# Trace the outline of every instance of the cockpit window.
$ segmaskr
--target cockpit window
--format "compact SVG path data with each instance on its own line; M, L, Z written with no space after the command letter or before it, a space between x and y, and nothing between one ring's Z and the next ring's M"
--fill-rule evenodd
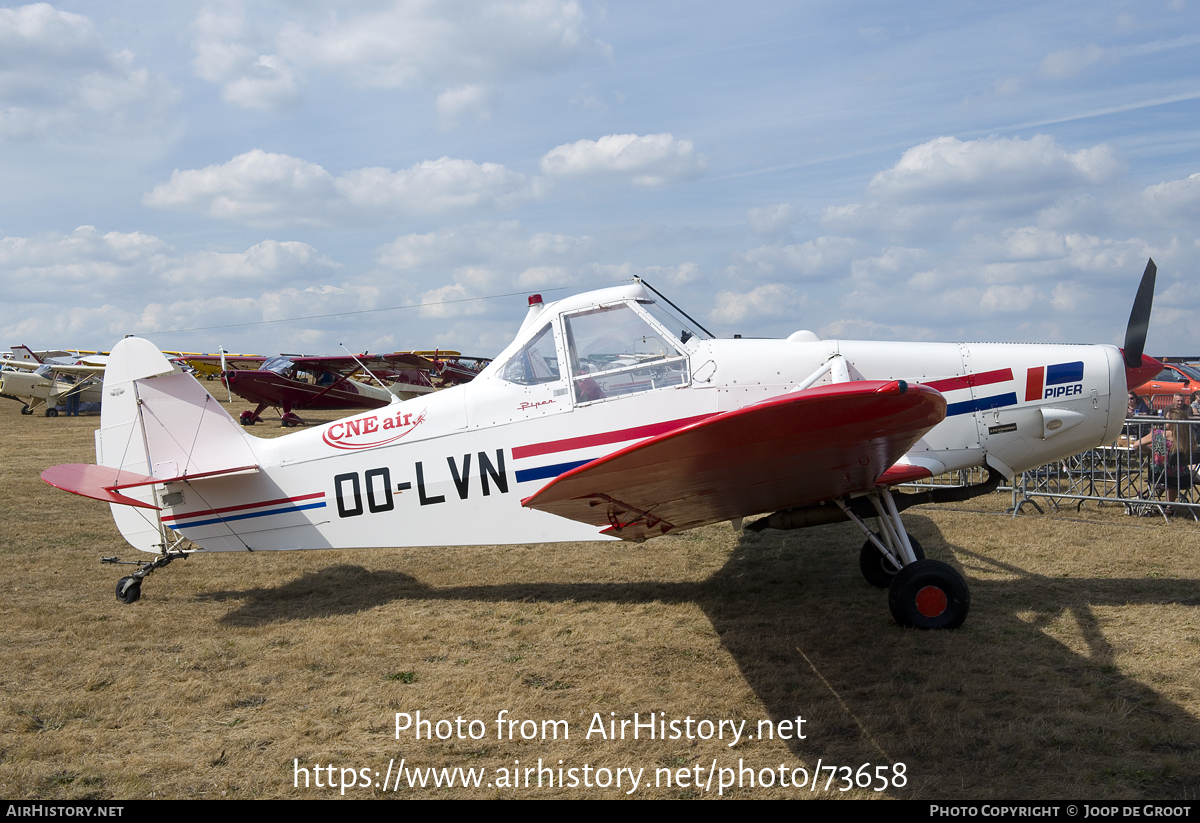
M500 378L506 381L523 385L531 385L558 381L561 377L552 328L549 323L523 347L504 364L500 371Z
M669 340L626 303L568 315L564 320L576 402L586 402L676 385L687 383L687 361L678 348L679 342Z
M639 300L638 305L649 314L681 342L686 343L693 338L708 339L709 335L671 307L661 302L653 300Z
M265 371L270 371L281 375L293 365L292 361L288 358L279 356L273 356L266 359L260 368Z

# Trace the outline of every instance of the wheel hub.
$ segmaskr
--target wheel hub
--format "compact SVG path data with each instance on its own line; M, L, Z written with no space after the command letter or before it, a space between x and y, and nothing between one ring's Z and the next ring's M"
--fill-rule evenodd
M920 614L928 618L935 618L944 613L948 605L948 600L944 591L936 586L925 586L917 592L915 599L915 605Z

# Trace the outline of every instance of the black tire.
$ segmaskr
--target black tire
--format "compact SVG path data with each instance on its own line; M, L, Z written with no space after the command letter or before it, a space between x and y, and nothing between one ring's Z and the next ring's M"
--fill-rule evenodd
M50 418L55 418L59 415L57 409L52 407L53 408L47 408L44 413L45 417Z
M878 588L889 588L896 573L884 556L868 538L863 545L859 558L860 570L865 580L871 585ZM925 556L922 546L914 536L908 536L917 560L924 560ZM876 533L877 539L880 534Z
M133 577L124 577L119 580L116 587L116 596L119 601L126 604L130 604L135 602L140 599L141 589L141 580Z
M889 607L894 618L900 626L922 629L952 629L960 627L966 618L970 607L969 590L962 576L948 564L935 560L921 560L906 566L896 574L889 589Z
M255 422L253 417L239 417L239 423L243 426L253 426Z
M28 404L24 404L21 409L21 415L33 415L33 410L29 408Z

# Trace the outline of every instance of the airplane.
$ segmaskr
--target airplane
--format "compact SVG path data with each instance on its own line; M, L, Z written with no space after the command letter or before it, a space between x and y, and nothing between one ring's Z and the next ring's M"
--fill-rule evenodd
M545 303L535 294L514 341L471 382L271 440L256 439L234 421L191 375L177 375L151 342L130 337L117 344L109 361L96 465L71 464L46 469L42 479L59 489L108 502L121 535L134 547L157 556L117 583L118 600L135 602L147 574L196 552L543 543L617 539L638 542L704 525L767 514L745 528L801 528L848 520L865 534L859 566L869 584L887 588L890 612L899 626L944 630L961 626L971 606L967 583L950 564L927 558L899 514L913 504L967 499L995 490L1001 478L1118 438L1124 421L1127 385L1138 385L1162 366L1144 353L1156 268L1148 263L1127 328L1125 346L825 341L809 330L781 339L716 339L643 280ZM975 466L988 470L983 483L914 493L891 490L900 484Z
M176 360L189 367L196 373L210 381L219 377L225 370L249 370L258 369L268 357L261 355L256 355L224 353L217 355L181 352L180 353L164 352L164 354L174 355Z
M107 357L103 354L51 356L44 360L25 346L13 347L13 352L17 357L0 360L0 364L9 368L0 372L0 394L22 403L22 415L30 415L43 406L45 417L58 417L57 407L73 396L78 396L81 402L99 403L101 399L101 381Z
M263 422L261 414L268 407L282 408L281 422L284 427L304 425L303 421L292 409L372 409L435 391L435 387L428 374L436 368L433 362L419 355L398 352L384 355L334 356L309 356L283 355L267 358L258 369L226 370L220 375L227 388L245 399L258 404L257 409L243 411L238 419L242 426L249 426ZM379 373L393 382L380 388L350 378L372 366Z

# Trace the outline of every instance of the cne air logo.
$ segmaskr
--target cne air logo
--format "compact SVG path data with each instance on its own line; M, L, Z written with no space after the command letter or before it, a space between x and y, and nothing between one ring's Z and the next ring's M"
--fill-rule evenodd
M1066 363L1030 368L1027 373L1026 402L1044 399L1061 398L1081 394L1084 369L1084 361L1074 361Z
M418 416L400 411L390 414L351 418L329 425L321 437L329 446L344 450L358 450L374 448L396 441L408 434L426 419L426 411L422 410Z

